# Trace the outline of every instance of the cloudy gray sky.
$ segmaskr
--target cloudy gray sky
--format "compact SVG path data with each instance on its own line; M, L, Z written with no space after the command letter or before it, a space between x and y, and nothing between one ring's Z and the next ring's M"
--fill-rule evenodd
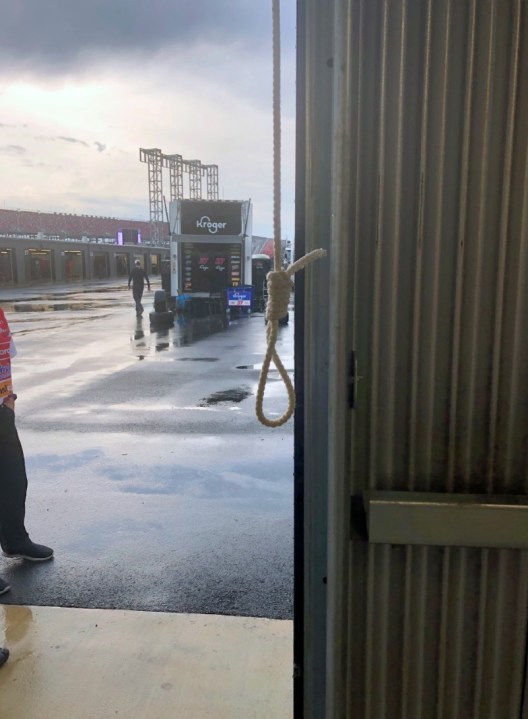
M0 0L0 201L5 208L111 215L137 219L149 218L147 166L139 162L139 147L160 147L163 152L218 165L221 198L254 200L254 233L271 236L272 226L271 0ZM282 37L283 236L293 237L295 42L295 0L281 0ZM164 178L164 194L169 195L168 176Z

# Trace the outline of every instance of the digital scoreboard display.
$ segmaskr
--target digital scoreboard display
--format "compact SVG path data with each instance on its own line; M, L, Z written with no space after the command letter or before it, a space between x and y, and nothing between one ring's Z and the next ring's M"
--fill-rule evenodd
M242 283L242 248L240 244L181 243L182 288L184 293L209 293L214 294L225 291L229 287L239 287Z

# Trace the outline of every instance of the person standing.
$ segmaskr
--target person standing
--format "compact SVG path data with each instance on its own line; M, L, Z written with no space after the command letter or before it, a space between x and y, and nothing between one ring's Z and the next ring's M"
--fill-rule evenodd
M141 266L140 260L136 260L128 280L128 289L132 285L133 296L136 306L136 313L138 316L143 314L143 308L141 301L143 295L145 283L146 282L150 292L150 281L146 272Z
M35 543L31 540L25 527L25 511L28 482L26 472L24 455L15 424L15 404L16 396L13 392L11 369L11 358L17 353L5 315L0 308L0 545L5 556L12 558L21 558L31 561L44 561L53 558L53 549ZM8 584L0 578L0 595L11 589Z

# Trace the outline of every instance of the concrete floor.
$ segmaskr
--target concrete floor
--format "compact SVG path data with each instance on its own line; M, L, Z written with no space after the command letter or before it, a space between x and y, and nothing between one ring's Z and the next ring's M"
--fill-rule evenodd
M129 719L286 719L292 717L292 621L209 615L161 613L114 610L11 606L2 606L0 610L0 643L11 650L10 660L0 671L0 719L108 719L118 717Z

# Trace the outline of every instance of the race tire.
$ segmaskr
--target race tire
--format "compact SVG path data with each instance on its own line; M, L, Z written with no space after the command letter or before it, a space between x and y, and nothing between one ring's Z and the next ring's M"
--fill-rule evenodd
M172 311L155 312L155 311L149 313L150 323L158 325L171 326L174 324L174 315Z
M167 296L164 290L156 290L154 294L154 312L160 313L168 311L167 302Z

